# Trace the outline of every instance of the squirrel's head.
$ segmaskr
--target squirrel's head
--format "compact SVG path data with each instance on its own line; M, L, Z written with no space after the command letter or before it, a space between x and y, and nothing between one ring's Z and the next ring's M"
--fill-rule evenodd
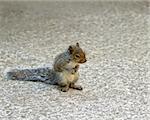
M70 45L68 49L69 52L75 62L80 63L85 63L87 61L86 58L85 52L81 49L79 43L76 43L76 45Z

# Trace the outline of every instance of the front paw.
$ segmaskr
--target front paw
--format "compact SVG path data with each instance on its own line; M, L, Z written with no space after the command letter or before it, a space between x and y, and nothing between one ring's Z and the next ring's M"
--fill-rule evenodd
M79 67L79 65L76 65L74 69L76 72L78 71Z

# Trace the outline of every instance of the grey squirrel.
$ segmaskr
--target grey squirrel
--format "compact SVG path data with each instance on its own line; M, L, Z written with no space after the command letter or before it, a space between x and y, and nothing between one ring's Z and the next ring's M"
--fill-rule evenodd
M66 92L71 88L79 90L83 90L82 86L74 84L78 81L79 77L79 71L78 73L79 65L80 64L87 62L85 53L80 46L79 43L76 43L76 45L70 45L67 50L61 53L55 57L54 63L52 68L46 67L46 68L28 69L13 69L7 72L6 77L7 75L7 79L16 80L34 81L38 81L43 82L54 85L58 85L61 89L60 90L64 92Z

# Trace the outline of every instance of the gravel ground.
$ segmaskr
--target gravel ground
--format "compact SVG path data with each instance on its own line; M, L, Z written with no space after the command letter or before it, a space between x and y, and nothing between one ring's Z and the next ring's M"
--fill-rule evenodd
M149 2L0 2L0 120L84 120L150 120L150 49L150 25ZM69 92L65 93L60 92L55 86L48 85L43 83L5 80L4 77L4 72L7 68L22 67L20 68L44 66L51 66L56 55L66 49L69 45L77 42L78 41L87 54L88 62L80 67L80 79L78 83L82 85L84 89L83 91L70 90Z

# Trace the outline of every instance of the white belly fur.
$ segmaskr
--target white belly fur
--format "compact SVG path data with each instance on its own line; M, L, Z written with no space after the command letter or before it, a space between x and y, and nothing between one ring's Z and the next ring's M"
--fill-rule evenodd
M67 82L71 83L77 81L79 75L77 71L75 74L71 74L71 72L66 70L62 71L64 72L60 72L58 73L60 78L66 83L69 83ZM72 62L71 62L65 66L68 70L74 68L77 64L78 66L78 63Z
M67 71L62 71L64 72L59 72L59 76L63 82L64 83L74 83L78 80L79 74L77 71L75 74L72 74Z

